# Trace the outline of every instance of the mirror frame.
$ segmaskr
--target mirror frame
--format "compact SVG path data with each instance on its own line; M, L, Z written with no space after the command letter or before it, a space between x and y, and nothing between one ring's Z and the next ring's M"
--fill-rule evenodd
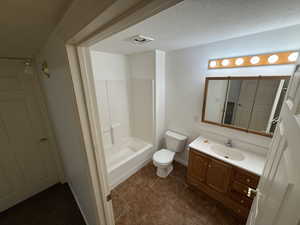
M212 77L206 77L205 80L204 95L202 113L202 122L228 128L237 130L245 132L259 135L269 137L273 137L273 134L270 134L263 132L252 130L247 129L249 128L236 127L231 125L210 121L205 119L206 106L208 89L208 84L210 80L272 80L276 79L281 80L285 80L290 79L291 76L287 75L277 76L264 76L258 75L260 76L232 76ZM251 112L251 116L252 118L252 114ZM223 113L224 115L224 110Z

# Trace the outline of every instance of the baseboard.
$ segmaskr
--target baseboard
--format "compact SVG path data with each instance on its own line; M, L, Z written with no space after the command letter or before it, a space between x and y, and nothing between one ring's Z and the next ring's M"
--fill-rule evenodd
M70 183L67 183L70 188L71 191L74 198L81 213L81 215L82 215L86 225L89 225L88 221L85 214L82 209L78 199Z

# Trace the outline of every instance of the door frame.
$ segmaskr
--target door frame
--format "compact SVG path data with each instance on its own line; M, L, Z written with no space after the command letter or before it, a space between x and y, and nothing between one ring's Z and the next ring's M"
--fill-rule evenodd
M87 156L89 171L92 183L92 194L95 200L97 221L97 225L115 225L114 220L110 189L107 176L107 172L101 131L101 127L97 105L93 76L89 76L92 72L91 62L89 52L89 47L94 44L108 37L142 21L184 0L162 0L144 1L142 0L128 9L124 8L128 5L128 1L118 1L101 14L87 26L69 40L65 44L69 64L70 74L69 78L71 79L77 112L77 119L80 124L81 134L83 140L84 150ZM108 15L116 15L108 21L107 19ZM108 22L103 24L103 20Z

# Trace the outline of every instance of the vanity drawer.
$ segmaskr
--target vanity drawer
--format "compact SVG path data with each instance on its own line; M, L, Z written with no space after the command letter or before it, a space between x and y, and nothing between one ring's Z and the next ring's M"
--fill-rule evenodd
M235 169L234 174L234 180L238 181L243 184L244 184L253 188L256 188L258 184L259 180L259 177L246 171L239 169Z
M248 186L241 183L237 181L233 181L231 186L231 190L241 194L242 195L246 197L247 197L248 190Z
M252 199L251 199L236 192L232 190L229 194L231 199L243 206L249 208L250 210L252 203Z
M247 218L249 214L250 209L240 206L241 207L236 207L232 209L234 213L243 218L247 219Z

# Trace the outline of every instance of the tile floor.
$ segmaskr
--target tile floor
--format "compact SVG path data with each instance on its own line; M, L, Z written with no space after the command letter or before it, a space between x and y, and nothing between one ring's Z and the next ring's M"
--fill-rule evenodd
M85 225L83 218L71 192L67 184L58 184L36 195L1 213L0 214L0 224L3 225Z
M112 196L116 225L241 225L233 215L219 203L204 194L189 187L185 182L186 168L175 162L174 169L169 177L164 179L157 177L155 173L155 167L150 163L118 186L112 192Z

